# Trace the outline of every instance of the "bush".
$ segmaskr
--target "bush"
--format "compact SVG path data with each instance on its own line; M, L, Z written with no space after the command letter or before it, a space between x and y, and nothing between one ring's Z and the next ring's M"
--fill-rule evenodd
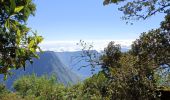
M41 100L51 100L58 99L60 100L64 98L66 89L65 89L64 85L57 83L56 78L53 76L50 77L50 78L46 76L37 77L36 75L33 75L29 76L25 76L19 79L14 82L14 88L18 94L22 96L24 98L29 98L29 97Z

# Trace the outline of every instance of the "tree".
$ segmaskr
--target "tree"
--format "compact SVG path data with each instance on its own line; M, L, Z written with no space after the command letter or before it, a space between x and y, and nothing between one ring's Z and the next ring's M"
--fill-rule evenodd
M154 75L150 69L149 65L148 68L144 66L138 66L137 57L128 52L125 53L121 52L121 48L120 45L116 45L114 42L110 42L100 57L100 60L98 60L94 57L91 56L95 55L95 53L88 50L83 51L83 57L88 56L86 61L90 62L92 67L97 67L101 66L102 70L99 73L88 79L83 83L80 89L74 89L75 91L79 90L78 95L76 94L75 98L84 98L84 99L88 98L93 100L97 99L101 100L106 99L106 100L115 99L127 99L131 100L135 99L152 99L156 97L155 87L156 87L154 78L150 78ZM83 49L86 48L87 45L83 45ZM143 72L143 74L140 73Z
M104 52L102 56L100 58L100 62L103 62L101 63L100 63L103 71L107 76L108 77L112 77L108 74L111 74L109 72L110 70L108 69L113 68L120 67L120 65L119 61L122 54L120 45L116 45L112 40L104 50Z
M144 19L144 20L149 17L155 15L157 13L162 13L169 14L170 12L170 1L168 0L104 0L104 5L113 4L111 3L115 4L119 4L122 5L118 10L123 12L124 14L124 16L122 18L126 20L132 20L130 19L135 20Z
M32 0L0 0L0 74L4 74L5 75L9 74L9 70L12 69L17 69L22 67L25 68L25 62L28 61L32 62L31 58L36 57L37 59L38 55L36 53L37 49L40 49L38 45L43 39L42 38L42 37L37 35L37 32L30 31L32 30L26 26L27 19L28 19L30 15L34 15L36 8L36 7Z
M137 57L130 52L121 52L121 47L113 42L110 42L106 48L104 50L99 60L95 60L97 59L91 57L92 54L86 53L88 52L83 52L86 56L90 56L88 61L91 61L93 65L91 66L95 66L97 67L101 66L102 70L96 75L95 75L84 83L82 89L83 95L87 97L87 98L106 99L111 99L116 100L123 99L134 100L152 99L156 98L156 82L155 80L153 71L151 66L145 66L144 64L140 64Z
M119 49L118 50L119 46L118 47L111 42L105 49L104 53L105 59L101 58L102 63L103 62L102 66L106 66L108 71L104 71L105 74L108 79L108 86L107 88L111 89L111 98L114 99L126 99L128 98L130 100L137 99L152 99L156 97L155 86L156 88L156 83L154 77L153 70L151 70L151 66L144 66L139 64L137 57L133 55L129 52L120 52L121 48ZM110 66L109 64L110 62Z
M134 42L132 45L132 54L138 57L140 63L143 64L147 64L152 62L152 67L155 68L159 67L163 65L166 65L170 67L170 25L170 15L166 15L168 16L165 16L165 21L161 22L161 27L158 29L149 31L148 33L145 32L141 34L140 38L135 41Z
M105 95L101 92L98 91L104 90L107 95L110 99L127 99L127 98L131 100L136 99L153 99L158 97L159 91L156 90L161 86L165 86L167 87L169 83L170 61L170 23L170 15L166 15L168 16L165 16L165 21L161 22L161 27L157 29L142 33L140 37L140 38L133 42L131 50L127 52L121 52L121 48L120 45L117 45L113 43L115 42L110 42L100 57L100 61L99 59L97 63L96 60L89 57L90 59L89 61L95 62L94 65L99 65L102 69L101 73L105 75L105 76L101 82L97 82L89 81L89 83L85 83L86 88L83 90L90 89L90 94L86 94L90 96L95 95L100 95L102 99ZM94 77L90 80L95 80L100 77ZM87 56L91 55L85 52L85 53ZM169 76L165 76L165 71L168 75ZM104 81L104 78L105 78L106 81Z

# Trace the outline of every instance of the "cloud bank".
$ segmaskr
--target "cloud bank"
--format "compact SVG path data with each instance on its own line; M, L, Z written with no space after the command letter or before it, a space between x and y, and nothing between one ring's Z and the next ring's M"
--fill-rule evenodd
M80 42L81 41L43 41L40 45L40 48L41 46L42 50L47 51L54 51L59 52L70 51L68 52L75 51L80 51L82 47L76 44ZM130 46L134 40L85 40L84 39L85 43L94 45L93 46L93 49L98 51L102 51L107 45L110 41L114 41L116 44L120 44L122 48L124 48L129 49L130 47Z

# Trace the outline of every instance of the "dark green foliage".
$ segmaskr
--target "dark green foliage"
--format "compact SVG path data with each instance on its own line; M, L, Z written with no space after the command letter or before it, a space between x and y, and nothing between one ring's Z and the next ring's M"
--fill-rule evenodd
M168 0L104 0L104 5L107 5L112 3L115 4L120 4L121 6L118 10L123 12L124 14L124 16L122 18L126 20L134 20L145 19L156 14L157 13L164 13L169 14L170 10L170 1Z
M38 55L36 54L36 50L41 48L37 45L42 41L42 37L36 35L36 32L31 32L30 27L29 29L26 25L26 22L28 18L30 15L34 15L34 13L36 9L35 4L31 1L33 0L1 0L0 3L0 49L0 74L4 74L7 75L10 69L17 69L21 67L24 67L25 69L25 63L27 60L31 62L32 57L36 57L37 59ZM33 33L32 35L30 34Z
M11 92L12 91L7 90L4 84L0 84L0 100L21 100L21 97L15 93Z
M170 66L170 35L169 30L170 26L168 26L170 23L170 15L167 15L165 18L165 22L164 20L161 24L161 28L154 30L152 30L147 33L145 32L141 34L140 39L135 40L132 46L132 54L138 57L140 64L152 64L152 67L155 68L159 67L161 65L166 65Z
M122 52L120 51L121 49L119 45L115 45L114 42L110 42L106 48L105 48L104 52L99 61L97 64L101 64L99 65L102 66L102 70L99 74L95 75L91 78L86 80L83 84L81 88L81 91L80 96L84 98L89 98L93 100L109 100L111 99L116 100L120 100L124 99L133 100L154 99L156 98L156 82L154 76L153 71L150 66L144 66L143 64L139 64L137 56L132 55L130 52Z
M1 83L0 86L0 97L3 93L7 93L9 91L7 90L5 85Z
M156 94L154 91L155 91L155 84L156 84L154 79L149 77L153 77L153 74L150 72L153 71L144 66L136 66L137 62L137 58L134 56L128 53L122 53L120 59L116 61L119 63L119 66L109 67L108 69L108 73L104 75L108 75L105 77L108 78L107 84L105 88L109 88L110 98L115 99L124 99L133 100L134 98L138 100L143 99L151 99L155 98ZM108 76L109 74L109 78ZM140 68L141 67L143 68Z
M156 94L157 89L160 85L159 81L161 81L155 76L159 75L160 79L163 80L164 78L164 82L168 82L168 83L165 84L169 84L168 78L167 75L165 78L164 74L160 73L158 75L159 68L165 68L169 67L170 63L170 45L169 24L169 16L168 14L165 18L165 19L166 20L161 23L161 28L154 30L152 30L147 33L146 32L141 35L139 39L138 39L132 44L132 48L129 52L121 53L120 51L120 47L115 45L111 42L105 50L104 53L104 57L100 59L102 63L101 65L107 68L107 71L103 71L108 79L108 82L107 89L110 85L110 89L112 89L111 96L112 99L126 99L133 100L134 98L138 100L149 99L153 99L157 97L157 92ZM164 72L167 72L169 75L169 70L165 69ZM163 86L163 83L161 83L161 86Z
M122 54L120 50L121 49L120 45L115 45L113 41L112 40L104 50L104 54L100 57L100 62L103 62L101 64L102 70L106 76L106 77L110 77L111 79L112 76L110 72L110 69L118 67L120 67L120 65L119 61Z
M87 99L89 98L91 100L104 100L102 99L106 100L110 100L108 99L111 98L111 93L112 91L109 86L109 81L101 71L99 74L97 74L90 78L84 81L84 83L82 89L82 97L86 98Z
M120 100L124 99L129 100L145 100L158 99L159 95L159 93L158 89L161 87L169 87L169 81L170 49L170 41L169 28L170 30L169 21L169 15L165 16L165 21L161 22L161 27L158 29L143 33L142 34L139 39L133 42L131 51L126 52L122 52L120 51L121 49L119 45L115 45L114 42L110 42L103 52L103 54L98 62L97 63L95 59L90 59L93 64L97 64L101 66L102 70L99 74L95 75L91 78L85 81L82 87L81 97L93 99L107 99ZM165 71L167 74L167 76L164 75ZM86 54L90 57L87 52ZM160 70L163 69L162 71Z
M110 42L104 51L102 56L98 59L93 59L96 57L93 53L88 51L93 47L90 45L89 49L85 51L85 53L89 59L85 60L91 63L90 64L93 68L97 65L102 67L102 71L90 78L85 80L84 82L70 87L65 87L64 85L57 83L55 77L50 78L45 76L39 77L34 75L30 76L25 76L15 81L14 85L15 93L9 92L6 90L4 86L0 86L1 91L2 95L0 99L9 99L9 95L13 97L12 99L24 99L28 100L32 99L45 100L82 100L149 100L158 99L162 94L158 93L164 89L169 89L169 69L163 69L165 68L169 68L170 62L170 22L169 7L170 5L168 0L133 0L129 2L128 0L105 0L104 4L126 2L119 10L124 12L125 16L122 18L127 19L145 19L153 15L158 12L163 12L167 14L159 29L152 30L148 32L144 32L132 45L132 49L127 52L121 52L120 45L115 45L114 42ZM37 57L36 49L40 47L36 46L43 40L40 36L32 36L28 35L30 29L26 27L24 22L28 19L29 15L33 14L35 10L35 6L32 2L32 0L23 0L20 3L19 0L6 0L8 1L0 0L1 9L0 16L3 18L0 22L1 26L0 31L0 44L1 48L3 48L0 52L0 72L6 74L10 68L19 68L25 65L25 61L28 60L31 62L31 57ZM86 45L81 44L84 49ZM55 58L54 54L53 56L50 58ZM167 76L163 73L166 72Z
M120 45L115 45L113 41L109 43L108 46L104 49L104 53L101 57L101 61L102 60L104 65L103 64L103 68L104 66L108 67L115 67L115 66L119 67L119 62L118 62L120 59L122 53L121 53L120 49L121 49Z

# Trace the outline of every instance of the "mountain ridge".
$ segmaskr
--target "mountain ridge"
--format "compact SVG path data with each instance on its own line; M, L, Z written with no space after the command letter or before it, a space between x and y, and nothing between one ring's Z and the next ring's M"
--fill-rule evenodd
M25 75L30 75L34 73L38 76L40 76L44 75L44 74L49 76L54 75L57 77L58 82L62 83L66 85L75 84L81 80L79 76L75 73L70 70L67 66L63 64L59 58L55 53L56 52L50 51L46 51L42 53L38 53L38 54L40 58L41 59L37 59L33 58L33 64L27 63L26 65L25 72L23 69L13 70L11 72L15 73L5 81L3 81L3 75L0 75L0 82L2 82L6 84L8 88L13 88L11 87L13 82L20 77L24 76Z

